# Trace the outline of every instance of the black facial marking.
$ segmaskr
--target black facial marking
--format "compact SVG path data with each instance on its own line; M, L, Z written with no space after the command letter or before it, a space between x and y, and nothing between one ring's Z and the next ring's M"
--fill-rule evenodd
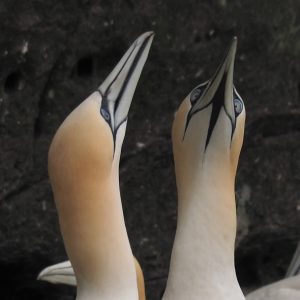
M200 89L199 88L201 85L197 87L191 92L190 96L191 108L187 115L184 133L182 138L184 139L190 121L193 115L200 111L204 110L211 105L212 109L210 117L209 125L205 145L205 149L206 149L210 141L213 131L215 127L221 111L222 107L231 124L231 141L236 127L236 120L239 115L244 109L243 101L242 100L237 93L233 86L233 97L232 101L233 107L233 112L227 110L232 108L228 98L226 101L229 104L230 108L226 106L225 100L226 83L228 76L228 72L231 66L227 64L232 64L233 62L228 60L234 58L235 53L229 51L235 51L236 45L236 40L235 38L231 45L228 49L226 54L214 75L210 81L206 83L204 88ZM221 71L222 72L222 76L220 84L218 84L217 88L212 97L212 99L206 99L202 105L201 103L202 97L204 100L209 90L211 90L213 84L216 80Z
M206 149L208 145L212 135L213 130L216 124L220 114L221 108L223 107L225 113L229 119L231 123L232 128L231 135L231 140L236 127L236 119L243 110L244 105L242 100L237 93L234 87L233 94L233 101L232 99L234 105L235 117L233 118L230 113L226 109L224 104L225 94L225 87L227 75L226 72L223 76L221 81L215 93L209 103L199 108L194 110L191 108L187 116L186 124L183 139L186 133L188 125L193 115L194 115L198 112L203 110L209 106L212 105L212 110L206 139L205 148ZM193 108L196 105L197 101L201 101L200 97L201 98L205 93L207 89L210 85L210 82L203 87L201 92L199 94L199 87L195 88L191 93L190 100Z
M212 105L212 109L210 121L208 131L205 145L205 149L206 149L209 142L214 128L220 113L220 111L223 105L225 95L224 95L226 80L226 76L223 76L222 80L218 88L211 101Z
M196 101L200 98L201 94L202 91L200 87L195 88L191 93L190 98L190 100L192 105L196 103Z
M127 116L118 124L112 124L112 118L109 111L108 107L109 97L113 83L115 82L127 63L138 45L135 43L130 53L117 74L108 86L104 92L99 87L98 91L102 98L102 100L100 109L100 113L104 119L110 127L113 135L114 143L115 144L116 135L117 131L122 124L127 120ZM140 59L148 42L152 35L149 35L143 42L134 58L134 59L129 69L125 79L119 92L114 103L114 113L116 113L123 95L133 74Z
M200 100L201 101L200 99L209 84L209 82L205 82L196 87L190 94L190 100L192 107ZM208 105L200 109L196 110L192 113L189 112L189 115L188 113L183 138L183 140L188 127L188 125L192 116L197 112L207 107Z
M99 87L98 91L102 98L101 106L100 111L101 114L109 125L112 131L112 132L114 136L114 132L113 125L111 122L111 118L105 118L103 114L104 112L110 116L110 113L108 109L108 97L110 93L110 90L112 85L116 80L124 68L126 64L130 58L133 52L136 47L136 44L135 44L132 50L122 66L119 71L111 82L108 86L104 92L103 93ZM114 143L115 141L115 136L114 138Z
M148 42L152 35L151 35L147 37L143 42L131 65L126 77L115 102L114 111L115 113L117 109L121 98L123 95L124 91L125 91L129 81L141 57ZM135 45L134 49L136 47Z

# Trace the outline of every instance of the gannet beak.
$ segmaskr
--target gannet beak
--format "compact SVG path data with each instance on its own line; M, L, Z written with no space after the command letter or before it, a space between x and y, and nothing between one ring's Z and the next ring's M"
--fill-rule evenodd
M235 117L233 99L233 91L234 89L233 80L234 64L237 45L237 39L235 36L232 41L226 56L213 77L210 82L210 87L209 89L213 90L214 94L212 101L218 105L224 105L225 110L232 122L234 122Z
M234 119L235 115L234 109L233 94L234 86L233 81L234 65L237 46L237 39L235 36L233 39L226 58L224 69L224 76L226 77L225 90L224 105L226 110L229 114L230 115L232 120Z
M226 114L230 120L232 127L232 134L235 127L236 121L233 97L234 93L233 76L235 55L237 46L237 39L238 38L234 37L227 53L221 64L211 80L206 83L201 85L204 90L200 96L196 96L196 101L193 103L188 115L188 121L186 127L187 127L189 121L194 114L202 110L211 105L212 109L208 131L205 147L206 148L210 139L212 132L217 121L218 120L221 109L224 108Z
M101 114L110 126L114 134L116 129L126 120L136 86L147 58L152 41L154 36L154 32L146 32L137 39L128 50L110 74L100 86L99 91L102 97Z
M74 272L72 267L70 261L66 261L68 262L64 262L53 265L42 270L39 274L37 278L37 280L39 280L49 282L55 284L64 284L69 285L76 286L76 280Z

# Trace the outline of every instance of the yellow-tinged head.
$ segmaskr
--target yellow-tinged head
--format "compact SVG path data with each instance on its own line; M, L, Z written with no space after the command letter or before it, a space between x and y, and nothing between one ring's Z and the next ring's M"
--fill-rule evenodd
M174 156L175 160L177 182L180 188L181 182L196 184L199 180L199 176L210 176L211 172L218 172L224 176L224 181L228 176L234 179L244 134L245 112L244 104L233 84L233 73L237 39L234 38L227 54L225 58L212 79L194 88L188 96L182 102L176 114L173 124L172 135Z

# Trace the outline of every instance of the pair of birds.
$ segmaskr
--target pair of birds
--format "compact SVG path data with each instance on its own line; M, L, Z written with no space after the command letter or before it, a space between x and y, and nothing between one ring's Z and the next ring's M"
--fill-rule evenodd
M119 188L119 160L127 123L127 116L135 89L155 34L148 32L139 37L128 50L114 69L97 90L92 94L69 115L57 131L50 147L48 161L49 173L59 217L60 226L68 256L71 262L64 262L47 268L40 273L39 279L54 283L77 284L77 300L117 300L145 300L144 282L142 270L133 256L126 231ZM244 135L245 113L244 103L233 85L233 76L237 39L234 38L226 56L211 80L197 86L182 102L176 114L173 124L172 137L178 195L178 221L167 284L163 300L195 299L216 300L224 299L237 300L245 299L237 280L234 264L234 248L236 232L236 211L234 185L237 166ZM287 285L279 283L274 287L280 291L288 289L287 293L293 296L280 299L300 299L299 287L293 285L295 280L300 286L300 278L294 277ZM275 297L268 298L255 296L256 291L246 299L279 299ZM295 260L299 266L299 254ZM294 292L298 294L293 298Z

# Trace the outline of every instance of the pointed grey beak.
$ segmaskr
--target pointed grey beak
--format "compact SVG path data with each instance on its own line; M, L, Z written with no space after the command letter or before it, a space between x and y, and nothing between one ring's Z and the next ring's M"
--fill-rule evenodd
M234 84L233 86L233 80L234 64L237 45L237 39L238 38L234 37L231 44L227 54L223 61L218 70L215 74L211 82L210 88L214 91L213 101L218 102L222 101L226 111L233 122L235 114L234 112L233 95Z
M237 45L237 39L238 38L234 37L227 53L225 57L212 78L205 84L205 88L201 94L201 95L193 105L191 112L193 114L198 111L212 103L213 103L220 107L224 105L228 114L233 118L234 116L234 108L232 100L233 94L233 76L235 56Z
M74 272L72 267L70 261L66 261L58 264L53 265L42 270L39 274L37 278L37 280L39 280L49 282L55 284L64 284L74 286L76 286L76 280Z
M127 120L128 113L134 93L144 65L146 61L152 41L154 36L154 32L146 32L137 39L128 50L113 70L101 85L98 90L102 97L101 112L102 115L111 128L112 132L115 134L115 132L122 123Z
M206 144L207 147L211 135L220 113L222 107L223 107L232 124L232 133L234 129L236 120L233 97L234 90L233 79L234 63L237 45L237 38L234 37L226 55L212 79L206 83L197 87L194 91L196 93L190 95L192 104L192 108L190 110L186 127L187 128L189 121L195 113L202 110L211 105L212 109ZM192 101L194 97L196 100Z

